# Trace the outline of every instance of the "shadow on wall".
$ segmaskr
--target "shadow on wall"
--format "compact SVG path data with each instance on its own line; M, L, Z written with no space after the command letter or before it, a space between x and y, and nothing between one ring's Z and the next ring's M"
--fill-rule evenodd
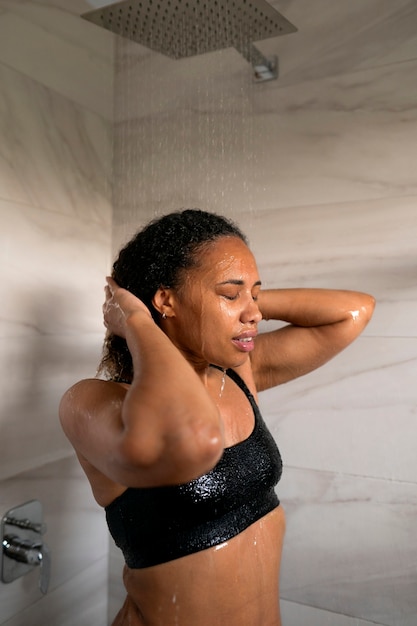
M104 334L97 323L97 333L70 330L73 320L78 321L82 316L77 314L74 304L80 301L79 293L69 293L58 299L53 291L49 289L44 291L26 292L21 295L19 307L23 321L10 321L2 339L3 348L2 383L0 418L2 434L0 441L0 477L4 478L36 466L68 455L71 449L60 427L58 416L58 406L64 391L78 380L85 377L94 377L100 356Z

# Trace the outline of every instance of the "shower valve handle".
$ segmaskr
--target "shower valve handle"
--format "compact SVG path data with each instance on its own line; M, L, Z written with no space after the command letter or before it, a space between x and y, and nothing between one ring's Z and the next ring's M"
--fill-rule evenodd
M50 578L50 554L49 549L46 543L39 541L32 541L25 539L21 539L16 535L10 534L3 537L3 552L10 558L21 563L24 563L30 566L40 566L40 571L39 588L44 595L47 592Z

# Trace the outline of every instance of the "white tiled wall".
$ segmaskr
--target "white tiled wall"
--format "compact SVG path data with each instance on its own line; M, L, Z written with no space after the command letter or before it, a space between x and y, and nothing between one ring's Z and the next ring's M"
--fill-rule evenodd
M107 585L108 537L101 510L92 499L90 489L76 459L72 456L32 469L2 482L0 501L3 513L21 503L36 499L42 503L47 530L43 538L51 552L51 579L47 595L43 596L38 588L39 574L38 568L9 584L2 584L0 588L0 623L9 626L43 626L47 623L56 626L71 626L76 623L85 626L102 626L106 623L107 601Z
M118 43L116 57L123 60L116 78L116 161L114 241L116 246L152 216L186 206L199 206L233 217L248 234L266 286L313 286L366 290L378 299L374 319L359 340L333 361L315 373L262 395L262 410L280 446L286 468L278 492L289 517L282 569L282 609L284 626L352 626L356 625L415 626L417 611L417 539L414 531L417 511L416 411L417 337L417 239L417 110L417 7L412 0L392 4L374 0L343 2L297 0L272 3L300 28L297 34L258 44L264 52L280 54L280 80L254 86L249 65L232 49L174 62L127 43ZM111 605L114 611L124 595L112 581ZM119 575L120 561L112 550L112 570Z
M112 88L112 38L98 28L96 33L86 32L77 12L89 9L85 2L31 2L0 0L0 259L2 293L0 323L0 515L32 498L42 502L47 530L44 538L51 551L52 569L49 593L43 597L38 588L38 570L8 584L0 584L0 623L10 626L71 626L102 626L106 623L108 538L102 515L58 423L58 403L64 389L81 377L94 375L102 340L101 307L104 275L108 271L111 243L111 210L110 199Z

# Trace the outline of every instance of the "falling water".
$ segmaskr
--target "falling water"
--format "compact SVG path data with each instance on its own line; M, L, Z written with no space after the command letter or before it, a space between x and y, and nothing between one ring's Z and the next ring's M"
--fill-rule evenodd
M247 214L244 229L247 229L256 192L253 186L254 161L253 138L253 90L252 71L236 50L232 48L176 61L164 56L122 37L115 37L115 98L114 105L115 125L113 167L114 174L113 217L114 252L142 226L154 217L180 208L197 207L229 216L241 224L241 214ZM175 619L180 619L181 599L174 593ZM223 372L219 396L223 395L227 374ZM184 45L187 46L187 36L184 32Z
M219 396L221 398L225 387L226 379L226 371L225 368L222 372L222 378L220 391Z
M251 68L234 48L213 52L179 60L169 58L122 37L115 37L116 70L115 79L114 202L115 247L128 238L139 226L155 216L180 208L197 207L228 215L239 222L239 216L252 212L255 193L252 185L254 168L253 131L253 89L263 88L253 84ZM184 46L187 46L187 34L184 30Z

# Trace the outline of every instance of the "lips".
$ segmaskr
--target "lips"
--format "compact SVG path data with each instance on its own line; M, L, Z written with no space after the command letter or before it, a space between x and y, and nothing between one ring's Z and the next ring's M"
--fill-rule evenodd
M256 332L250 331L252 332L247 332L243 333L238 336L233 338L232 342L240 351L244 352L248 352L252 350L255 346L254 340L256 336Z

